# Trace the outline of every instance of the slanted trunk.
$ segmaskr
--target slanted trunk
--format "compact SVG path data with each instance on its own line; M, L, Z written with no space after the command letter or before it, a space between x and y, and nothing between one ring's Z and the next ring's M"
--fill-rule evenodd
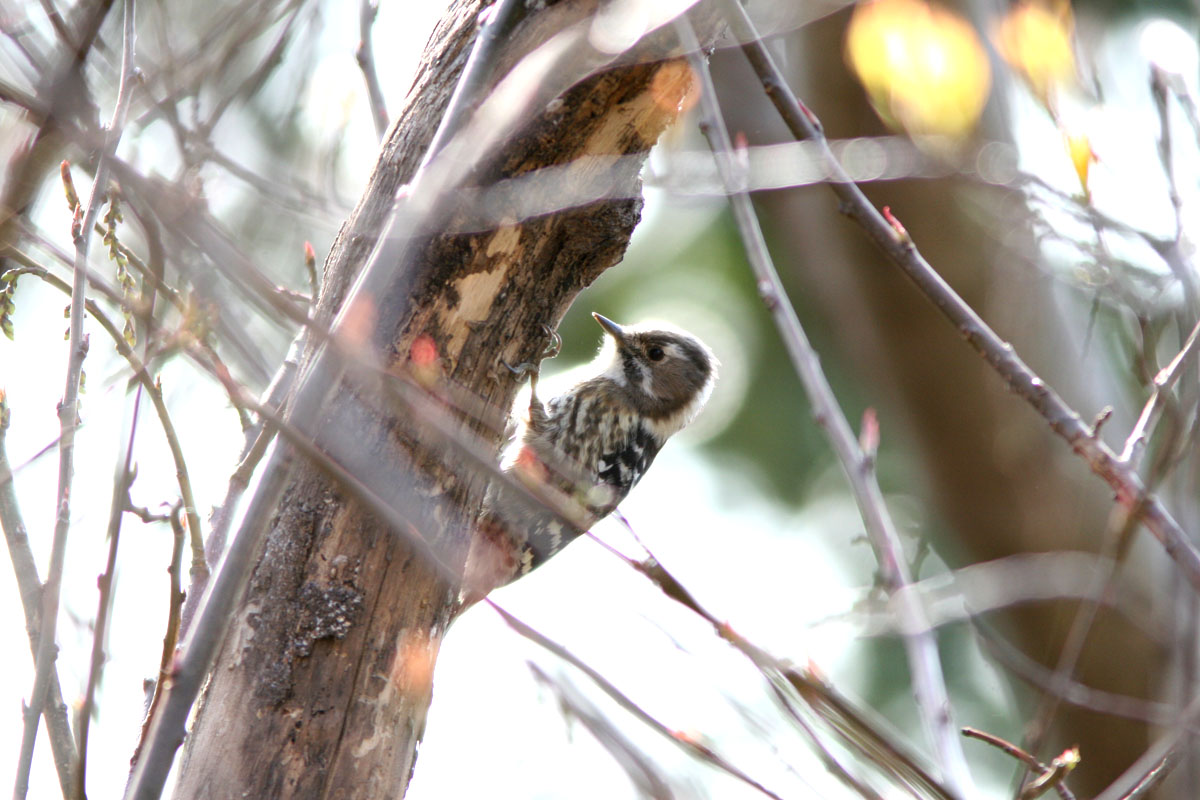
M442 635L452 616L458 595L453 569L460 568L487 476L435 445L416 415L358 395L348 384L334 393L318 441L351 440L364 465L392 479L411 529L391 531L351 498L339 483L308 462L300 465L282 500L266 545L214 669L189 739L176 796L181 798L304 797L400 797L408 785L431 696L433 668ZM490 181L598 155L615 186L610 199L476 233L438 236L422 245L403 297L378 296L361 313L385 342L390 371L411 375L443 396L479 399L483 408L509 409L519 382L498 364L530 360L546 345L543 325L555 326L576 294L622 257L641 210L637 174L650 146L675 117L692 80L689 69L669 49L675 42L668 28L639 45L639 55L585 78L535 118L475 176ZM327 259L320 311L329 321L370 252L401 185L410 179L447 105L471 46L481 2L457 0L436 28L399 120L390 131L366 191ZM596 0L559 3L533 13L506 45L505 65L572 25L587 25ZM498 453L503 431L471 414L461 414L462 425ZM413 534L432 544L449 571L437 568L410 542ZM428 354L432 343L437 358L414 369L417 353Z

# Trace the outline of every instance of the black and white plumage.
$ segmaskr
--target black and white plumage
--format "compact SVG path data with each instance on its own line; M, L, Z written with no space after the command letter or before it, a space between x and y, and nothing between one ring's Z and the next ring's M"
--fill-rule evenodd
M468 562L468 580L480 594L530 572L612 511L641 479L668 438L692 421L706 402L715 382L717 362L711 351L694 336L678 330L652 325L622 326L598 314L592 314L607 334L589 375L544 403L537 396L537 370L532 374L529 412L501 468L525 484L543 502L533 502L523 493L499 482L491 488Z

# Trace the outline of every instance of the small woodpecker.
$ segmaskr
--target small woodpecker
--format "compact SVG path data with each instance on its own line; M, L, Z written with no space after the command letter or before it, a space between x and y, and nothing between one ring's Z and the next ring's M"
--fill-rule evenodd
M537 365L512 369L531 372L529 411L502 463L502 471L527 486L540 503L507 484L496 482L490 487L467 563L465 593L473 603L492 589L529 573L616 508L643 476L668 438L694 420L712 392L718 363L710 349L687 332L648 325L622 326L599 314L592 314L606 334L600 352L585 377L545 403L537 397Z

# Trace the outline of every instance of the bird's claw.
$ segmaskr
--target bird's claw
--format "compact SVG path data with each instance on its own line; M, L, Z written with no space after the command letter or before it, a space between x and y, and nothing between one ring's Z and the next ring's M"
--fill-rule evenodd
M550 341L543 351L542 358L555 358L561 351L562 343L562 339L559 333L543 323L542 327L546 334L550 337Z
M501 360L500 363L514 375L519 378L537 370L538 366L535 362L523 362L515 366L510 364L506 360Z
M562 340L558 332L543 323L542 328L549 338L549 342L544 348L538 362L529 361L523 362L516 365L512 365L502 359L500 363L515 376L519 378L529 374L536 376L542 360L555 357L561 352Z

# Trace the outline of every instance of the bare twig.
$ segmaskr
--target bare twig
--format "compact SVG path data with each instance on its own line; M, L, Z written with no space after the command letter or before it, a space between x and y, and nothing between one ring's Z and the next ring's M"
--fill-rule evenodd
M555 694L564 717L577 721L604 747L623 770L641 796L654 800L674 800L675 796L664 769L655 763L644 750L632 741L579 691L565 675L552 677L531 660L528 665L536 681L549 689Z
M65 45L69 46L73 46L74 40L74 35L68 28L66 23L58 11L53 4L53 0L40 0L41 5L56 34Z
M1179 352L1166 367L1159 371L1153 381L1154 388L1126 441L1119 459L1134 469L1139 466L1149 432L1166 402L1167 396L1182 373L1189 356L1200 339L1200 321L1198 321Z
M83 333L83 319L87 282L86 266L92 229L108 187L109 162L119 140L131 97L133 69L134 25L134 0L125 0L124 13L122 66L118 94L103 150L98 161L87 207L77 212L78 229L74 231L76 251L69 334L67 378L59 413L62 434L59 445L60 459L57 501L57 515L46 582L43 590L41 624L34 683L25 715L23 735L14 790L15 800L22 800L26 794L37 729L56 655L55 635L67 538L70 524L70 491L73 475L74 438L78 419L78 393L83 360L87 350L87 341Z
M698 615L711 625L717 633L750 660L771 685L782 694L794 693L803 699L817 715L834 729L844 742L873 763L891 770L893 776L905 782L912 791L943 800L952 800L957 797L907 754L863 718L862 714L810 670L802 670L782 661L738 634L728 623L720 621L698 602L684 586L650 553L650 558L643 562L634 562L625 557L621 557L649 579L667 596ZM636 535L623 516L618 518L632 534Z
M227 485L225 499L213 512L206 550L207 562L218 564L224 551L229 530L243 495L249 485L251 477L274 437L275 429L263 415L259 414L258 421L245 431L246 439L239 462ZM292 387L307 337L304 332L294 339L280 368L256 405L282 415L285 400ZM193 575L182 616L180 638L185 637L208 584L209 574ZM205 356L212 359L211 371L220 377L222 385L233 386L232 378L217 357L212 348L204 347ZM238 395L230 399L241 407L245 406L244 397L238 389Z
M141 746L159 703L164 694L166 681L169 677L170 670L181 633L181 621L184 596L182 585L182 561L185 537L181 515L182 503L176 503L168 516L173 535L173 543L171 561L168 570L170 580L167 627L164 634L162 655L150 705L143 723L139 739L130 760L131 766L136 764L139 758Z
M1007 754L1017 759L1040 775L1057 776L1056 766L1059 771L1065 768L1057 766L1060 759L1056 759L1055 766L1048 766L1042 763L1035 757L1018 746L1002 738L971 727L964 727L961 732L965 736L977 739L1000 749ZM1046 790L1052 786L1063 800L1075 800L1075 796L1063 783L1060 779L1050 784L1050 778L1047 778ZM1068 759L1061 762L1065 765L1070 761ZM1075 750L1076 758L1077 763L1078 752Z
M1048 693L1055 693L1062 702L1100 714L1106 714L1136 720L1160 727L1173 723L1178 718L1178 709L1169 705L1096 689L1072 679L1059 680L1056 670L1049 669L1028 656L978 619L972 619L972 625L988 652L1002 665L1031 686Z
M128 363L134 377L147 391L162 426L165 438L174 463L188 525L192 557L192 571L207 573L208 569L204 556L203 537L188 471L177 432L170 418L160 386L125 339L120 329L94 301L86 300L83 306L96 322L102 327L112 340L118 352ZM31 274L68 294L71 288L63 281L40 266L22 266L9 271L11 275Z
M1173 206L1175 230L1169 246L1160 250L1162 256L1182 287L1187 307L1194 313L1200 312L1200 289L1197 285L1190 253L1191 244L1185 242L1182 200L1176 175L1168 105L1168 76L1159 66L1152 65L1150 87L1160 125L1159 154L1164 174L1167 179L1169 198Z
M151 511L148 507L135 506L127 500L124 511L137 517L144 523L148 524L162 522L168 522L171 517L171 513L157 514Z
M1073 616L1072 621L1059 652L1049 686L1044 692L1036 712L1027 724L1026 746L1034 753L1039 751L1060 703L1066 693L1066 687L1072 679L1101 606L1111 603L1115 590L1115 581L1137 526L1137 515L1123 506L1114 506L1111 510L1102 545L1102 558L1092 579L1092 586ZM1022 784L1033 776L1027 771L1022 778Z
M1094 472L1115 490L1118 502L1131 507L1139 506L1142 520L1195 589L1200 593L1200 552L1158 499L1147 492L1139 476L1096 436L1088 424L993 331L923 258L908 235L889 222L871 203L830 153L816 117L791 92L741 5L734 0L722 0L730 28L792 135L819 143L830 178L828 184L841 201L843 210L866 231L869 238L904 272L1018 396L1025 400Z
M1094 800L1132 800L1143 795L1176 766L1184 754L1184 748L1193 735L1191 731L1200 720L1200 696L1193 698L1181 715L1177 723L1169 728L1131 765Z
M693 70L700 78L704 119L700 126L712 148L759 291L778 328L817 419L847 477L877 559L887 592L898 600L904 642L913 679L917 706L949 787L959 796L971 796L973 784L956 730L935 639L919 596L902 590L912 582L900 539L875 476L872 457L865 453L837 401L775 269L748 194L736 188L741 185L735 171L735 149L723 121L708 68L690 24L682 17L677 26Z
M816 754L829 772L866 800L882 800L881 796L857 777L838 760L824 741L795 707L794 698L760 665L751 658L762 673L780 706L787 712L801 733L808 738ZM589 530L586 535L593 541L628 565L654 580L656 568L635 561ZM690 595L684 591L675 599L707 621L713 622L704 611L694 605ZM618 510L613 512L621 523L653 561L653 556L624 516ZM728 638L722 631L723 626L714 624L715 631L724 638ZM656 585L665 590L664 584L656 581Z
M264 57L260 59L254 70L242 80L234 90L223 94L216 102L211 112L198 126L198 136L206 142L215 128L228 109L237 101L251 97L260 89L282 61L282 56L291 41L293 33L305 4L301 3L291 3L281 8L290 9L290 13L279 34ZM256 26L247 26L242 36L248 37L256 34ZM259 10L260 15L272 9L270 4L264 4ZM233 44L231 50L241 45Z
M807 723L794 707L793 699L798 696L853 749L876 765L890 769L893 777L904 782L914 794L950 800L955 797L908 754L897 747L856 709L812 670L797 668L775 657L738 634L729 624L718 619L695 599L677 578L664 568L623 515L616 510L615 517L649 556L646 561L635 561L593 535L593 539L618 558L648 578L667 596L710 624L718 635L749 659L769 683L781 705L793 718L804 733L809 734ZM837 776L852 787L860 783L831 758L824 757L825 762ZM823 756L827 756L824 746L815 736L809 735Z
M363 74L367 89L371 115L378 137L382 139L387 130L389 117L375 65L372 43L372 28L378 12L378 0L360 0L360 40L355 53L357 62Z
M1119 800L1134 800L1141 797L1154 787L1174 769L1183 756L1180 752L1174 751L1164 756L1150 766L1148 770L1125 793L1120 796Z
M96 692L105 662L105 642L115 586L116 564L122 522L128 501L130 487L134 478L133 453L136 437L139 414L144 387L139 385L134 397L124 455L118 465L114 479L107 533L108 551L105 569L98 579L99 598L94 624L90 666L84 698L77 720L78 763L73 794L74 800L85 800L86 774L88 739Z
M26 214L51 165L60 158L63 141L60 135L64 123L71 118L87 95L82 69L97 39L99 30L115 0L101 0L97 2L78 5L75 17L67 27L77 32L65 38L59 50L63 55L43 75L36 96L30 96L6 84L0 87L0 97L7 101L16 102L27 110L37 129L13 152L17 154L10 163L0 201L0 258L6 255L4 251L18 245L20 235L15 226ZM42 98L53 101L43 103Z
M38 638L41 585L26 528L20 511L5 444L6 435L11 419L11 413L0 390L0 524L3 528L22 603L31 652L36 655ZM51 748L60 786L64 797L68 796L72 785L71 775L75 761L75 746L62 696L56 667L52 666L44 712Z
M768 789L708 747L691 737L670 729L623 693L603 675L564 647L515 617L488 597L485 602L515 631L581 671L619 705L652 730L675 744L691 756L718 769L775 800L782 800L780 796Z

